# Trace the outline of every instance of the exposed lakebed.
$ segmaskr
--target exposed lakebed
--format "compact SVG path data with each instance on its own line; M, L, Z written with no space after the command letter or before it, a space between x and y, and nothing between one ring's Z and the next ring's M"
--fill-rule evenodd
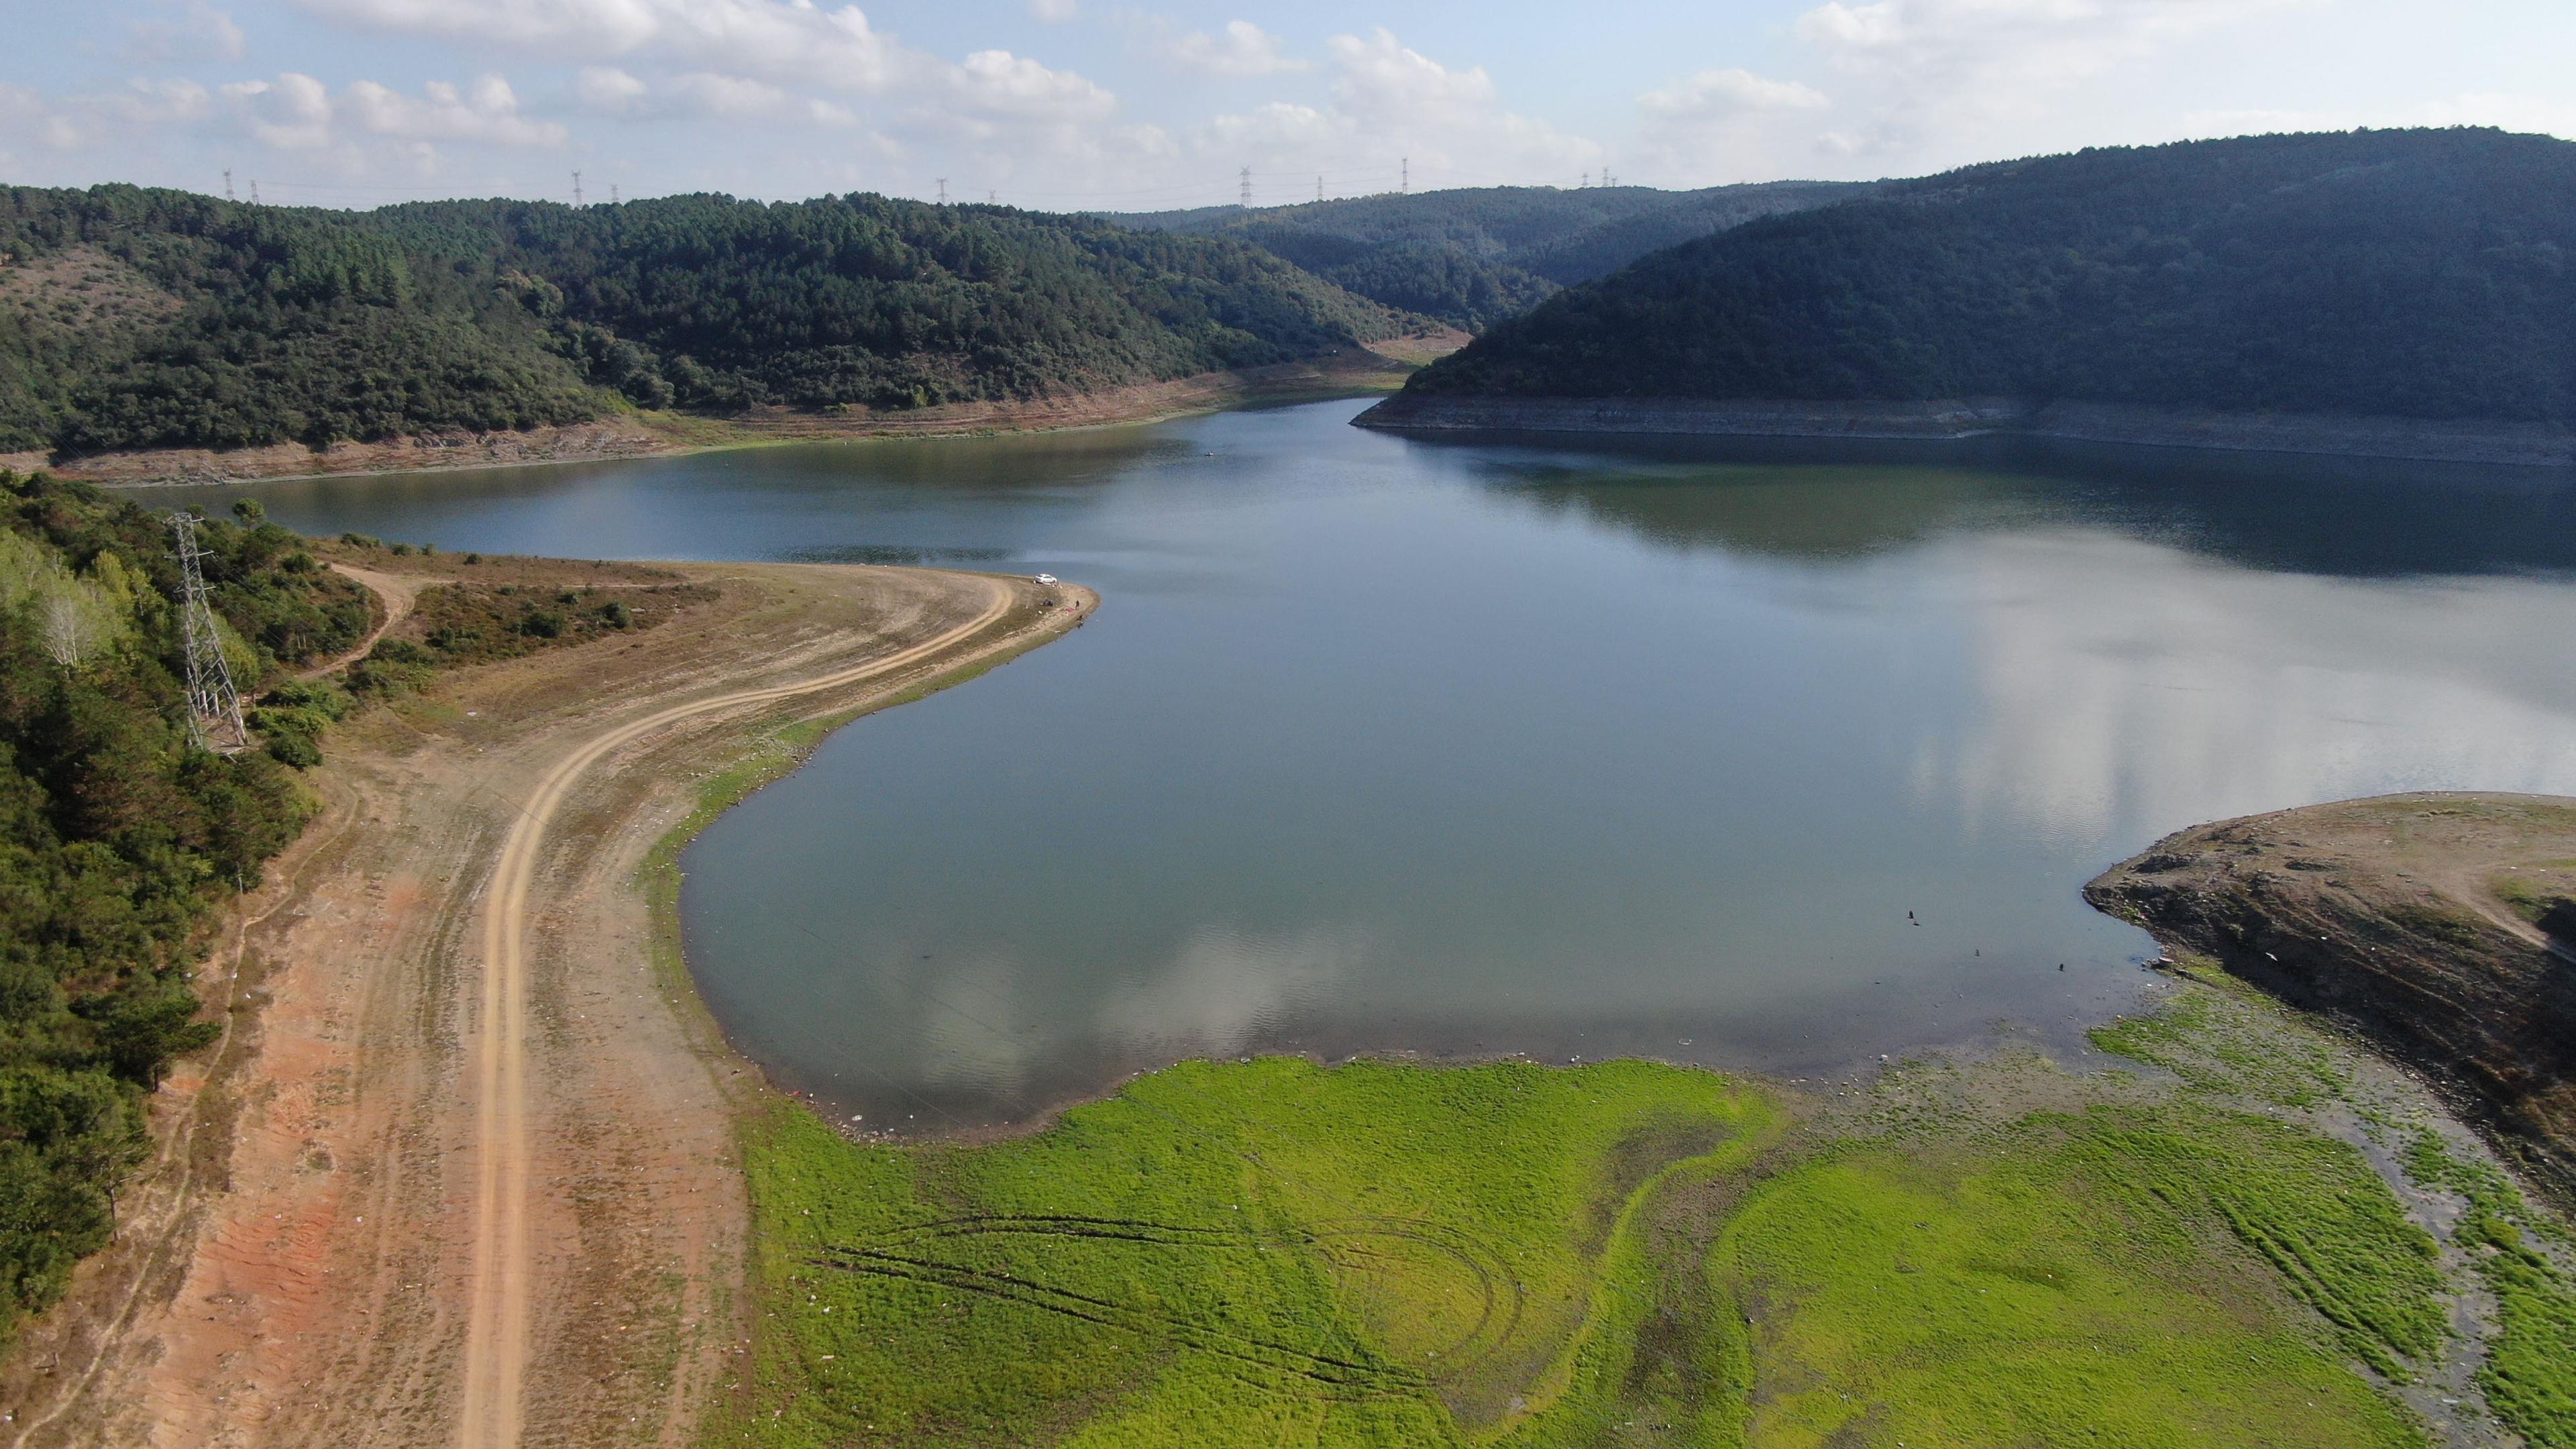
M1006 1123L1183 1055L1394 1050L1567 1059L1636 1054L1805 1075L2009 1029L2076 1058L2081 1029L2136 1002L2148 938L2085 907L2077 889L2101 868L2186 823L2341 796L2436 787L2576 793L2576 495L2562 476L2457 472L2433 485L2360 464L2059 450L2043 460L1953 449L1423 443L1350 429L1351 401L1054 437L805 446L609 464L260 485L272 517L307 532L363 531L455 550L622 557L843 559L1056 573L1098 588L1104 606L1084 630L962 688L869 719L831 738L804 769L720 818L685 854L687 950L703 994L737 1044L788 1084L896 1130Z

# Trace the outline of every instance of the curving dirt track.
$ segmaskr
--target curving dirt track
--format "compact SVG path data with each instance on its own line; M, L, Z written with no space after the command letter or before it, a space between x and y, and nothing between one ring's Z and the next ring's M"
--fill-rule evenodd
M473 1275L459 1416L460 1443L508 1449L520 1443L529 1310L527 1197L531 1149L528 1130L525 953L527 904L543 839L571 786L603 756L645 735L691 718L839 688L902 670L964 645L1000 621L1013 603L1014 589L998 580L983 579L988 604L981 614L939 635L863 664L795 683L723 694L674 706L608 730L583 744L540 779L532 798L509 828L491 888L492 905L485 913L482 1008L475 1046L479 1102Z
M928 570L766 565L679 570L724 592L646 633L486 667L344 729L318 779L327 811L243 907L238 966L201 982L231 1024L224 1047L154 1103L166 1160L133 1189L119 1244L85 1266L66 1305L32 1327L0 1372L0 1445L688 1445L702 1406L727 1389L744 1335L744 1203L733 1122L761 1089L657 955L643 871L653 844L697 809L701 780L735 764L780 756L779 723L865 709L1070 628L1095 602L1085 591Z
M332 570L361 584L375 594L383 618L354 648L326 662L300 671L299 678L312 679L337 671L365 657L386 634L398 628L411 613L422 588L450 581L445 578L422 577L387 574L336 562L330 565Z

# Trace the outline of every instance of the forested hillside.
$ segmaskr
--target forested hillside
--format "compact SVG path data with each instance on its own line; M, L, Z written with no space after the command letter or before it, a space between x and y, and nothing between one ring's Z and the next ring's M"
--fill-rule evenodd
M0 471L0 1343L22 1314L52 1301L77 1258L108 1240L117 1181L144 1149L142 1103L173 1055L212 1039L188 980L213 914L300 830L310 806L289 769L270 752L221 757L189 745L177 672L181 667L168 532L156 518L83 487ZM369 630L371 602L357 585L319 567L294 534L249 520L205 526L206 574L239 680L285 679L288 664L349 648Z
M1463 189L1367 197L1252 210L1225 207L1114 218L1140 228L1244 238L1353 293L1463 327L1481 328L1527 309L1560 289L1607 273L1648 252L1763 216L1827 204L1866 189L1849 183L1780 182L1674 193L1641 187Z
M1508 322L1413 379L1407 394L1835 400L2008 397L2251 411L2566 422L2576 409L2576 143L2482 129L2274 136L2099 151L1982 166L1882 188L1850 204L1758 221L1662 252Z
M1400 332L1412 323L1237 239L1144 234L1095 220L854 196L775 206L703 195L580 209L516 201L421 204L358 214L247 206L179 192L105 186L81 191L0 189L0 451L244 445L572 423L633 404L724 411L751 406L909 408L951 401L1052 396L1286 360Z

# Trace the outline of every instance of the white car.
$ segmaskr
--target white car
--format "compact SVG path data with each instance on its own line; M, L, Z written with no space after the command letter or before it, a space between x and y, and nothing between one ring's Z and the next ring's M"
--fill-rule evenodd
M1046 573L1041 573L1034 576L1034 581L1043 585L1053 585L1060 581L1053 575Z

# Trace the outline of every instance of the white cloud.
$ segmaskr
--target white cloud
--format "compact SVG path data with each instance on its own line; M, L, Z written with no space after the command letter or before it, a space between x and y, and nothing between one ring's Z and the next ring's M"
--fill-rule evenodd
M31 88L0 84L0 133L27 136L54 150L73 151L114 144L159 126L198 122L211 113L213 96L195 81L137 77L118 90L76 95L52 102Z
M351 122L370 134L414 140L447 140L510 146L562 146L568 137L561 124L528 120L519 113L518 100L506 80L495 74L482 77L465 90L446 82L428 82L417 99L370 81L355 82L345 90L341 108Z
M1495 96L1494 83L1482 67L1455 71L1400 43L1390 31L1380 26L1369 39L1346 34L1332 37L1327 45L1343 75L1334 90L1343 107L1401 119L1432 116L1455 117L1492 106Z
M1157 53L1170 64L1187 71L1216 76L1248 78L1309 69L1308 62L1287 56L1281 39L1262 30L1251 22L1237 19L1226 24L1221 38L1199 31L1165 41L1156 47Z
M810 124L843 127L858 124L858 116L845 105L796 94L764 81L712 72L686 72L651 84L614 67L586 67L576 79L575 94L584 107L597 113L625 118L679 119Z
M827 10L801 0L294 0L301 8L325 20L396 34L425 36L512 50L540 50L591 61L630 56L655 56L694 68L862 93L885 88L922 60L873 28L864 12L854 4Z
M1794 31L1832 68L1863 81L1857 113L1819 140L1828 151L1942 165L1964 159L1949 152L1987 150L1998 137L2008 152L2039 149L2027 139L2029 126L2055 118L2067 94L2184 42L2280 9L2333 3L2329 0L1879 0L1865 5L1832 0L1801 15Z
M1829 109L1832 101L1822 92L1800 82L1769 79L1738 68L1706 70L1638 97L1641 126L1639 142L1646 164L1657 176L1678 180L1734 181L1775 177L1783 172L1782 159L1800 155L1815 124L1815 113Z
M1585 170L1598 169L1607 153L1599 144L1504 108L1492 77L1481 68L1452 68L1404 45L1383 27L1365 37L1339 34L1326 43L1336 74L1327 107L1278 100L1214 118L1191 136L1190 152L1204 161L1253 166L1258 205L1312 195L1307 178L1326 172L1345 190L1395 190L1407 159L1414 186L1574 183ZM1284 197L1278 189L1282 174L1292 179Z
M332 108L327 85L308 75L288 71L272 81L260 80L227 84L220 91L251 135L265 145L284 150L312 150L330 145L334 139Z
M1409 158L1415 186L1572 183L1584 170L1597 168L1608 154L1599 144L1503 107L1491 76L1481 67L1453 69L1403 44L1383 27L1366 36L1336 35L1326 46L1336 71L1328 109L1281 101L1214 118L1197 139L1201 154L1250 162L1260 171L1351 176L1358 165L1382 190L1396 188L1398 158Z
M582 106L593 111L610 115L629 115L639 113L649 89L643 81L623 69L605 66L584 66L575 79L575 94Z
M1730 117L1746 113L1823 109L1831 103L1826 95L1800 82L1770 80L1741 69L1705 70L1683 81L1646 93L1639 98L1640 109L1651 116L1670 119Z
M174 14L137 20L127 24L124 50L129 59L155 63L202 59L240 60L246 52L245 36L229 14L199 0L182 0L177 5L165 2L160 9Z
M1065 23L1077 18L1078 12L1077 0L1030 0L1029 11L1033 17L1043 22L1052 24Z
M1116 96L1077 73L1052 69L1036 61L1000 49L970 53L950 77L950 90L957 101L976 112L1053 121L1105 119L1118 108Z
M371 81L353 82L336 99L324 83L308 75L288 71L273 79L226 84L220 92L239 125L260 143L277 149L308 151L333 147L354 135L422 143L449 141L515 147L563 145L569 137L560 123L531 120L520 114L517 96L502 77L488 74L464 89L447 82L428 82L417 98Z

